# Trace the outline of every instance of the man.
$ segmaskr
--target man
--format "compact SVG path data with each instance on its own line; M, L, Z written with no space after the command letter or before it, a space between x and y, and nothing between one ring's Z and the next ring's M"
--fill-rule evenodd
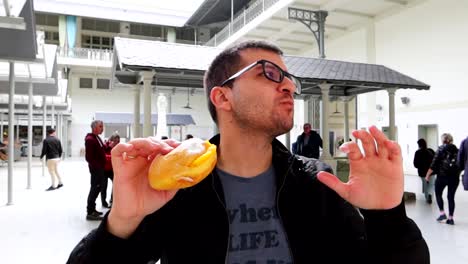
M319 147L323 148L322 139L319 134L311 129L311 123L307 123L303 125L304 132L298 136L296 143L296 154L310 158L319 159L320 153Z
M343 149L349 156L351 167L350 181L345 185L329 172L331 168L317 160L294 156L275 138L293 127L294 92L300 92L300 83L287 72L279 48L267 43L250 41L228 48L217 56L206 73L204 84L208 98L210 112L221 133L210 140L219 147L217 165L210 175L194 187L169 191L156 191L149 186L147 172L154 155L168 153L177 145L173 140L155 141L148 139L135 139L126 144L120 144L113 149L112 156L115 173L114 205L101 225L78 244L70 256L68 263L145 263L160 259L163 263L429 263L428 248L418 228L406 215L403 201L403 175L401 153L397 144L386 139L382 132L371 126L370 133L356 130L353 135L362 141L366 155L364 159L356 143L348 143ZM362 208L363 219L353 205ZM378 143L378 154L374 144Z
M43 140L43 144L40 159L42 159L45 155L46 159L46 162L49 173L51 177L51 186L45 191L51 191L63 187L63 183L57 168L61 158L62 152L62 148L60 140L56 136L56 130L50 127L47 131L47 137Z
M96 211L96 199L101 191L104 181L107 180L105 173L105 164L106 160L105 155L105 146L102 140L99 136L103 131L103 122L100 120L94 120L91 124L92 132L87 134L85 138L85 154L91 176L91 180L90 189L87 200L87 211L86 220L102 220L101 212Z
M464 189L464 190L468 190L468 137L461 142L460 147L458 154L457 160L459 169L463 171L464 171L462 178L462 182Z

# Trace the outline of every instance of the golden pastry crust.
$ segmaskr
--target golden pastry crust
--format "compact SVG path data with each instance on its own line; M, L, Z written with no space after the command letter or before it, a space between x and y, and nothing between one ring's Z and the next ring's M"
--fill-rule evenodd
M207 141L196 138L192 138L183 142L176 148L166 155L159 155L153 160L148 172L149 182L151 187L157 190L172 190L190 187L198 183L206 177L215 167L217 159L216 146Z

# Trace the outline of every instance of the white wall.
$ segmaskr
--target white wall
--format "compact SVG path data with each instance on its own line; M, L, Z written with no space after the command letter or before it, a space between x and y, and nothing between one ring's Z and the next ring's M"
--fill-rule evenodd
M464 118L468 113L468 93L466 89L468 78L466 72L468 68L468 36L467 32L468 18L468 1L446 0L434 0L424 2L395 15L375 19L375 63L381 64L410 76L431 86L430 91L406 90L398 90L396 94L396 123L398 127L398 140L402 148L406 173L415 173L412 163L414 153L417 147L418 132L417 128L419 124L437 124L439 129L439 135L445 132L452 133L456 146L468 135L468 122L463 122ZM339 38L326 42L326 55L328 59L337 59L358 62L368 62L371 58L372 51L367 50L367 27L347 34ZM387 93L383 91L371 96L360 97L360 101L367 104L369 109L375 109L374 104L380 104L384 107L382 112L375 111L377 126L388 126L388 98ZM367 110L360 106L359 127L364 127L374 124L369 122ZM400 102L401 96L409 97L411 101L407 107ZM316 56L316 50L305 52L310 55Z

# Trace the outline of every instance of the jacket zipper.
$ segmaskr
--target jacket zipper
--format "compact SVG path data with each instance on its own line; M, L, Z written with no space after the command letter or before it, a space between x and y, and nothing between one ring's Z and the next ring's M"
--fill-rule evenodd
M293 159L287 170L284 176L283 181L279 189L278 188L278 193L276 203L276 207L278 214L279 219L283 227L284 234L286 239L292 262L293 263L295 263L293 252L292 252L290 243L286 229L286 228L283 221L279 207L279 203L280 195L284 186L286 179L287 176L292 167L294 161Z
M228 220L228 238L226 251L225 258L225 264L228 264L227 259L229 251L229 244L230 230L229 215L226 207L219 195L214 185L214 176L212 172L211 174L212 179L213 177L212 187L215 192L219 202L220 202L224 209L226 214L226 216Z

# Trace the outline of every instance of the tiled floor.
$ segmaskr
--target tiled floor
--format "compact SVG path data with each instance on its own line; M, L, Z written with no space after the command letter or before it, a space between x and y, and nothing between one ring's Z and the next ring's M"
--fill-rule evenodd
M64 179L64 187L58 190L49 192L44 191L51 183L47 172L42 177L42 169L40 161L35 157L33 164L32 190L26 190L26 161L21 161L15 164L14 173L14 205L6 207L7 197L7 165L0 166L0 263L10 264L17 263L43 263L52 264L64 263L72 249L80 239L92 229L96 227L98 223L85 220L85 210L89 184L89 174L86 164L83 159L69 159L61 163L59 169ZM438 211L436 204L429 205L425 203L421 194L417 193L417 201L407 204L408 215L418 224L430 248L432 263L468 263L468 193L460 187L456 196L457 204L455 220L455 227L435 222ZM420 179L415 176L406 176L406 191L418 192L420 187ZM100 205L98 201L98 210Z

